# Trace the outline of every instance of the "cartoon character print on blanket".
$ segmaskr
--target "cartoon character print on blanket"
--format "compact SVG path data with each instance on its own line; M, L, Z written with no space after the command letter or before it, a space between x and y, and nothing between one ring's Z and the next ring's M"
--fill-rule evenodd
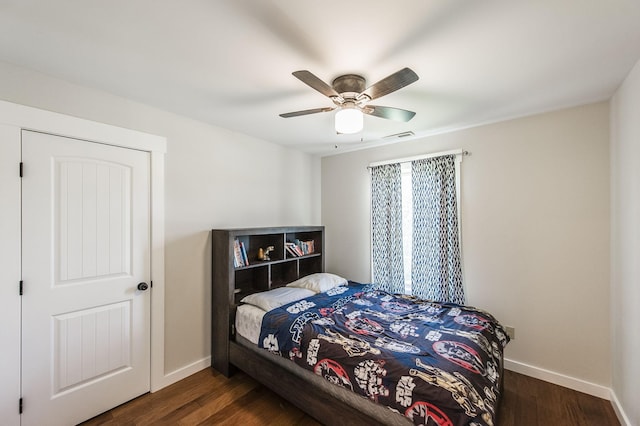
M457 425L494 426L502 367L502 350L509 340L503 328L490 314L472 307L421 300L412 296L390 294L366 285L351 283L347 286L341 286L268 312L264 317L260 338L261 346L283 356L335 384L358 393L407 417L417 424L452 426Z

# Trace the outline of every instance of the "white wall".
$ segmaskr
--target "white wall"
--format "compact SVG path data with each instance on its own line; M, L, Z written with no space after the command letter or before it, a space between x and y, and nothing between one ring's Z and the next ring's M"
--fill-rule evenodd
M82 87L5 63L0 63L0 99L167 137L167 152L165 166L166 233L165 286L165 373L199 363L210 355L210 229L221 227L240 227L320 224L320 161L308 155L226 130L208 125L95 90ZM290 179L293 173L298 179Z
M589 392L606 396L611 383L609 289L609 105L603 102L459 131L322 159L322 219L327 231L327 269L361 282L370 281L369 198L369 177L366 166L371 162L460 148L471 153L463 158L461 177L461 215L463 262L468 303L493 312L502 323L516 328L516 339L507 346L506 357L513 361L510 366L543 372L547 370L560 383L568 376L569 385L580 388L584 381Z
M640 60L611 100L611 193L611 214L612 218L611 235L612 243L611 284L613 378L612 390L629 425L640 425L640 366L638 362L640 358L640 335L638 321L638 309L640 302L640 160Z

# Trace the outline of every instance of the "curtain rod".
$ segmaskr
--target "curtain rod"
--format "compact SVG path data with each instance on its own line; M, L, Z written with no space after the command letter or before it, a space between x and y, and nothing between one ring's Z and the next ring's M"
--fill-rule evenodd
M450 155L458 155L462 156L469 155L468 151L461 149L452 150L439 152L420 155L390 160L370 163L367 167L368 169L379 166L398 163L402 163L425 159Z

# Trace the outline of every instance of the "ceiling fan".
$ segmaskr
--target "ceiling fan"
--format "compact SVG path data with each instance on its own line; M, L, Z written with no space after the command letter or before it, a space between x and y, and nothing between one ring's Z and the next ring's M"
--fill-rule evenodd
M384 96L402 88L418 80L417 74L409 68L404 68L366 88L366 78L355 74L348 74L340 76L334 79L331 86L327 84L312 73L306 70L296 71L291 74L315 90L330 98L335 106L304 110L280 114L281 117L286 118L336 110L335 124L337 133L356 133L363 129L363 113L377 117L399 121L407 122L413 118L415 112L397 108L369 104L370 101Z

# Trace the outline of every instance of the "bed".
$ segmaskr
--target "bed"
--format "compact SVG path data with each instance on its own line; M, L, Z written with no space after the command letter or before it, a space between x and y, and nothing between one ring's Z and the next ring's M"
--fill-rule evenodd
M472 307L423 300L410 296L389 294L370 285L352 282L332 274L316 273L301 278L283 287L247 295L232 315L234 326L228 342L230 362L325 424L448 425L495 425L502 389L503 349L509 340L502 326L488 313Z

